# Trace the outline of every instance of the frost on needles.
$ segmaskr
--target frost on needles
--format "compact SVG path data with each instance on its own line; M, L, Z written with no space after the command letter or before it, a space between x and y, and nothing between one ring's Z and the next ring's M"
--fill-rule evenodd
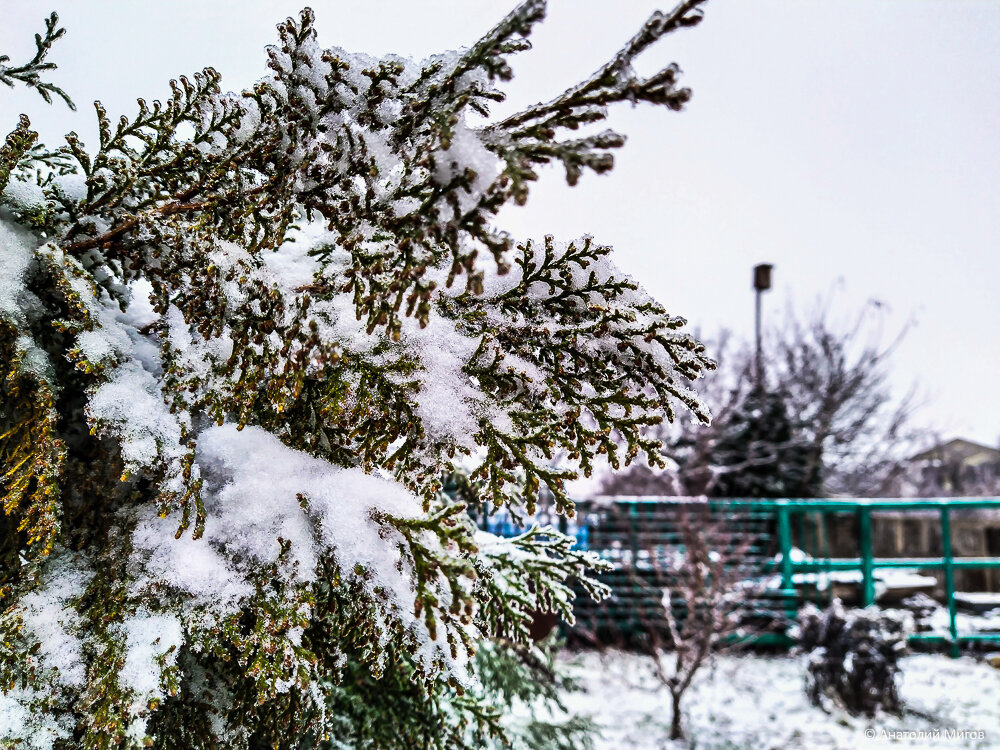
M611 131L573 135L605 119L609 104L648 102L679 109L688 98L675 65L647 78L634 73L632 59L667 33L700 20L695 0L651 19L603 68L553 99L500 120L488 116L511 72L508 56L524 50L545 3L528 0L470 48L417 62L392 55L381 59L318 45L310 10L279 25L279 44L267 49L269 75L241 94L224 93L212 68L171 82L168 100L138 102L137 114L113 119L98 102L99 143L88 147L73 133L55 150L40 146L24 115L0 148L0 456L4 512L0 519L0 748L478 747L505 740L502 713L485 699L469 657L487 639L525 645L533 610L550 610L572 619L570 578L598 597L603 589L586 575L599 562L550 528L505 541L476 532L461 501L443 491L443 478L462 472L477 501L529 513L544 490L562 513L573 513L563 485L603 453L612 464L663 460L645 430L681 408L708 417L688 383L713 364L682 324L615 267L596 239L516 241L492 223L500 206L524 202L540 165L559 163L573 185L584 171L606 172L625 138ZM0 82L69 98L46 80L50 48L62 33L53 14L32 61L16 67L0 56Z

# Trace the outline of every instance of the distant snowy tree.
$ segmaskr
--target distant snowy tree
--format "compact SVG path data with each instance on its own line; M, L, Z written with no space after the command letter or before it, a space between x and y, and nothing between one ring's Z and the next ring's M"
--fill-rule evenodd
M709 427L683 414L675 423L658 427L669 469L659 472L639 464L606 478L601 491L606 494L654 494L725 497L764 497L875 496L893 492L906 467L906 457L928 437L912 420L915 403L913 392L896 399L890 381L890 359L906 329L887 345L882 343L879 305L867 304L848 327L833 322L826 301L802 318L789 308L782 323L769 331L764 343L764 379L758 384L753 376L754 354L748 346L734 346L730 336L722 335L712 347L720 364L701 389L702 398L714 414Z
M469 665L477 645L493 639L524 645L534 611L572 617L570 577L598 596L603 590L585 576L596 560L550 529L505 541L476 532L462 504L441 491L444 477L465 466L480 498L514 512L531 511L543 488L562 512L573 512L563 486L577 471L549 465L560 450L588 474L598 453L625 465L640 456L659 464L660 444L646 429L686 408L705 421L707 413L687 384L712 365L701 343L609 261L609 249L592 239L516 241L490 223L501 205L524 202L540 165L561 163L571 185L587 170L607 172L625 138L613 132L565 136L604 119L610 104L648 102L679 110L689 97L674 64L646 78L633 71L632 59L669 32L698 22L700 0L686 0L670 13L656 13L605 66L567 92L498 121L469 120L505 97L496 85L511 78L508 56L528 48L527 34L544 13L544 1L527 0L469 49L416 63L393 55L380 59L319 46L309 9L279 25L279 43L267 50L270 75L241 94L223 93L214 69L173 81L166 101L139 101L135 117L113 119L98 102L99 144L90 149L72 132L60 149L44 149L24 116L0 150L0 453L4 513L0 541L0 748L429 748L478 747L503 730L496 708ZM16 67L0 56L0 82L66 98L45 79L51 45L62 33L53 14L33 60Z

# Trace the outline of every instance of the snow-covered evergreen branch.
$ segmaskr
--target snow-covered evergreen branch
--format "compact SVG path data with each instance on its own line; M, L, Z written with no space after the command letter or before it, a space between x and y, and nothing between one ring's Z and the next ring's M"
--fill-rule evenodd
M678 108L689 94L674 87L675 68L644 80L631 73L631 59L670 30L694 23L696 1L652 19L609 65L565 95L510 120L476 128L466 116L502 99L510 55L523 50L545 3L527 0L470 48L418 63L391 55L381 59L319 46L310 9L278 26L279 42L267 51L270 75L240 94L224 93L214 69L176 79L166 102L139 100L136 116L113 119L98 102L99 143L90 149L72 132L59 150L43 150L25 117L0 149L0 347L0 453L3 483L0 680L0 743L45 747L339 747L351 744L351 713L372 679L390 686L371 708L429 747L462 747L468 738L502 731L468 664L479 642L500 636L523 645L534 609L572 617L570 577L595 597L603 592L586 574L598 563L550 528L505 543L476 534L463 503L442 495L442 478L468 467L478 500L530 511L546 487L564 512L573 512L562 484L576 472L550 465L555 450L565 452L587 473L600 453L613 463L659 459L659 446L645 431L680 408L708 417L688 384L713 364L675 318L610 263L609 250L590 239L516 243L492 223L501 205L524 200L534 164L560 159L572 185L585 167L605 171L617 134L558 141L557 132L603 118L608 103L647 101ZM430 712L393 716L391 700L407 702L424 695ZM44 57L59 34L53 18L33 70L49 70ZM417 728L447 715L450 729L429 739ZM11 79L35 81L19 68L1 68Z

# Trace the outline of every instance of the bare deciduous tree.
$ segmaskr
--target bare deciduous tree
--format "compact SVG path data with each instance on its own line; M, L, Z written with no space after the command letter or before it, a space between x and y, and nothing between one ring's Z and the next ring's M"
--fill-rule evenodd
M784 328L773 337L773 377L779 383L796 423L796 441L803 445L809 457L805 486L817 478L826 494L850 496L876 496L887 493L904 469L906 457L928 438L928 432L913 425L912 417L917 405L915 389L895 399L891 385L889 363L910 326L905 326L884 344L882 304L872 300L847 327L832 323L828 300L821 302L804 322L791 311L786 315Z
M905 458L928 439L928 432L915 428L911 418L917 403L913 390L897 399L890 384L890 361L908 327L903 328L885 344L880 303L870 302L847 326L835 322L825 299L803 318L789 307L780 325L768 331L764 342L764 379L758 386L753 377L753 350L724 331L710 349L720 363L716 372L707 374L701 393L713 411L713 423L707 427L684 417L661 428L670 464L663 472L636 465L626 472L609 475L602 488L604 494L630 495L653 494L673 495L814 497L820 495L873 496L890 492L905 467Z
M671 739L684 738L681 716L681 701L698 671L721 649L741 646L755 628L745 620L744 601L756 592L744 561L752 539L736 530L724 514L711 511L708 502L686 502L675 505L675 523L678 533L678 544L665 554L649 549L648 558L654 565L663 565L663 620L659 622L646 621L643 643L652 660L657 678L668 689L671 699Z

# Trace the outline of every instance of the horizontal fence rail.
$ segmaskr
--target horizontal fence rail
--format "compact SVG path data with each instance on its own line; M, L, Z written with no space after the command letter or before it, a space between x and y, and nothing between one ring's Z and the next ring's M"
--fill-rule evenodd
M757 643L788 643L788 628L805 602L825 604L835 596L853 596L857 605L870 606L880 597L914 589L934 593L948 611L945 632L914 632L912 641L946 645L955 656L963 643L1000 642L1000 631L974 632L959 629L957 576L975 576L995 582L985 588L1000 588L1000 562L1000 498L720 499L657 497L614 498L578 502L576 518L546 517L544 511L528 523L550 524L577 537L578 546L594 551L611 564L611 570L598 576L613 590L608 601L596 604L580 597L576 609L578 630L593 638L629 637L662 624L673 567L684 548L678 514L697 507L718 538L712 542L739 550L737 563L747 590L741 614ZM479 526L492 533L508 537L524 530L503 514L482 513ZM980 555L956 549L953 537L956 522L967 545L972 538Z

